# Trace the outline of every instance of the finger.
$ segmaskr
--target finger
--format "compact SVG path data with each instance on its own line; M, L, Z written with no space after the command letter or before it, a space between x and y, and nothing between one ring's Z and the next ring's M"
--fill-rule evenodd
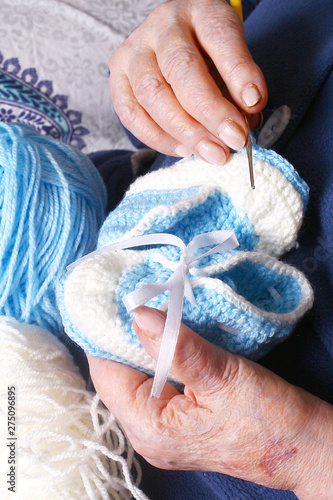
M160 127L155 122L138 102L134 95L126 75L122 72L116 73L111 72L110 77L110 93L115 111L123 125L138 139L151 148L167 155L183 157L190 157L193 153L187 147L179 142Z
M200 44L212 59L228 89L235 103L244 111L248 113L257 113L263 109L267 102L267 88L264 77L260 69L253 60L246 43L245 35L241 21L238 15L227 3L213 0L196 3L192 13L194 28ZM201 15L204 8L206 15Z
M119 421L123 423L125 429L130 421L130 416L134 414L136 417L138 408L141 408L140 412L141 418L150 418L152 411L159 411L165 407L172 397L179 394L176 388L170 384L166 384L160 399L150 397L153 379L147 375L124 364L105 359L93 357L87 354L90 370L90 374L96 390L104 404Z
M232 378L232 372L237 372L237 357L233 356L210 343L195 333L189 328L182 324L180 328L179 335L171 370L173 376L196 394L208 396L223 388L225 377L226 383ZM135 311L134 320L134 327L137 335L140 341L149 354L156 359L158 358L161 341L165 323L165 314L157 310L142 306Z
M110 79L110 91L116 112L124 125L139 139L150 147L159 151L173 156L188 157L195 154L208 162L215 164L224 164L229 154L229 148L218 141L216 137L211 136L208 131L185 112L176 99L170 87L165 81L159 70L154 53L150 50L146 50L142 53L138 53L133 63L129 63L129 68L123 61L123 66L127 69L127 73L116 73L112 78L112 72Z
M224 97L214 80L203 58L189 29L180 30L178 26L171 26L166 34L168 42L160 37L156 42L155 50L157 55L157 61L163 76L171 87L173 92L183 109L214 136L228 146L236 150L240 149L245 145L247 133L247 126L242 115L238 109Z
M263 114L261 111L258 113L246 113L247 119L248 117L249 125L250 129L260 129L263 123ZM236 104L223 81L220 88L221 88L224 95L228 100L236 106ZM215 71L214 69L214 74L217 74L217 71L214 65ZM214 79L216 78L214 75Z
M128 72L129 76L129 80L136 98L141 105L148 113L155 122L168 134L173 137L180 143L184 144L188 150L207 161L216 164L223 164L226 160L228 149L224 144L216 144L218 139L210 134L206 129L184 110L176 98L171 88L165 80L158 66L154 51L148 50L145 53L137 56L135 61L130 66Z

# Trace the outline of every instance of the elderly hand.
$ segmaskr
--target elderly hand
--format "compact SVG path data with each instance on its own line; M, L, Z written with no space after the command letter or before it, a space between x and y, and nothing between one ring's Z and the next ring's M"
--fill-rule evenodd
M253 114L249 124L254 127L259 121L259 113L267 103L267 88L261 71L254 62L247 47L242 24L238 15L225 0L171 0L156 7L148 17L115 52L110 61L110 91L115 110L125 127L144 143L154 149L168 155L187 157L194 154L211 163L222 164L228 158L229 148L239 149L244 146L249 129L241 112Z
M226 352L206 341L186 327L182 325L172 367L172 375L185 384L184 394L180 394L171 384L167 383L159 399L150 397L152 378L127 366L108 360L89 357L90 370L96 389L104 403L122 424L134 448L149 462L158 468L216 471L275 488L292 490L302 499L333 499L333 408L328 404L292 385L257 364ZM134 326L140 341L147 351L157 359L166 316L159 311L141 306L135 313Z

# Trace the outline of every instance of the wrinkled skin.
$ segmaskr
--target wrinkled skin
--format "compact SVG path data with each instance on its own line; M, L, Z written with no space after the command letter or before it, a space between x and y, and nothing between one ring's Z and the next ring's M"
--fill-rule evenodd
M237 13L223 0L171 0L156 7L148 17L115 52L110 60L110 91L115 110L125 127L144 143L154 149L168 155L186 157L194 154L211 163L224 164L231 148L238 150L244 146L249 128L242 114L251 113L250 124L254 128L259 120L259 112L265 107L267 100L267 87L261 71L252 58L246 44L242 23Z
M158 468L216 471L278 489L290 489L301 499L333 499L333 408L329 404L290 384L264 368L239 356L232 355L209 343L182 324L172 367L172 375L186 386L182 395L171 384L167 383L159 399L149 397L153 380L144 374L124 365L112 361L88 357L92 376L96 389L105 404L121 423L135 449L149 462ZM157 359L165 320L164 313L141 306L135 313L134 327L141 343L151 356Z
M292 385L257 364L213 346L186 327L182 325L172 367L172 375L186 386L183 395L167 382L160 399L150 397L152 379L130 367L107 360L88 357L93 381L102 400L121 423L134 447L148 462L159 468L216 471L275 488L292 490L302 500L333 499L333 409L329 404ZM246 45L242 24L238 16L224 0L171 0L156 8L116 51L110 61L110 92L115 109L123 124L139 139L152 148L169 155L186 157L194 154L211 163L224 164L231 149L239 149L244 146L248 130L243 114L250 114L250 126L255 127L267 101L267 87L261 71L254 62ZM165 319L165 314L142 306L135 312L134 327L140 341L149 354L157 360Z

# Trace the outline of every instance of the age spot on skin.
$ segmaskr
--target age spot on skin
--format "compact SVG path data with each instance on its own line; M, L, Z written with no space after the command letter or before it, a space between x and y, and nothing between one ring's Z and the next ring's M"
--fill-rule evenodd
M298 451L296 447L286 447L286 446L282 439L274 442L268 446L265 452L263 457L259 463L259 464L263 469L268 476L273 476L280 467L287 461L297 454Z

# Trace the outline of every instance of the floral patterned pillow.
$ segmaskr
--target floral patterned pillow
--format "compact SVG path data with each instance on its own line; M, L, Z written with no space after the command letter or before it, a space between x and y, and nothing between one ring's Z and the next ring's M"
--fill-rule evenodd
M17 121L29 124L44 134L48 134L87 153L100 150L125 148L133 149L114 112L108 90L108 61L115 49L161 0L70 0L65 3L58 0L30 0L26 2L19 0L0 0L0 121L9 122Z

